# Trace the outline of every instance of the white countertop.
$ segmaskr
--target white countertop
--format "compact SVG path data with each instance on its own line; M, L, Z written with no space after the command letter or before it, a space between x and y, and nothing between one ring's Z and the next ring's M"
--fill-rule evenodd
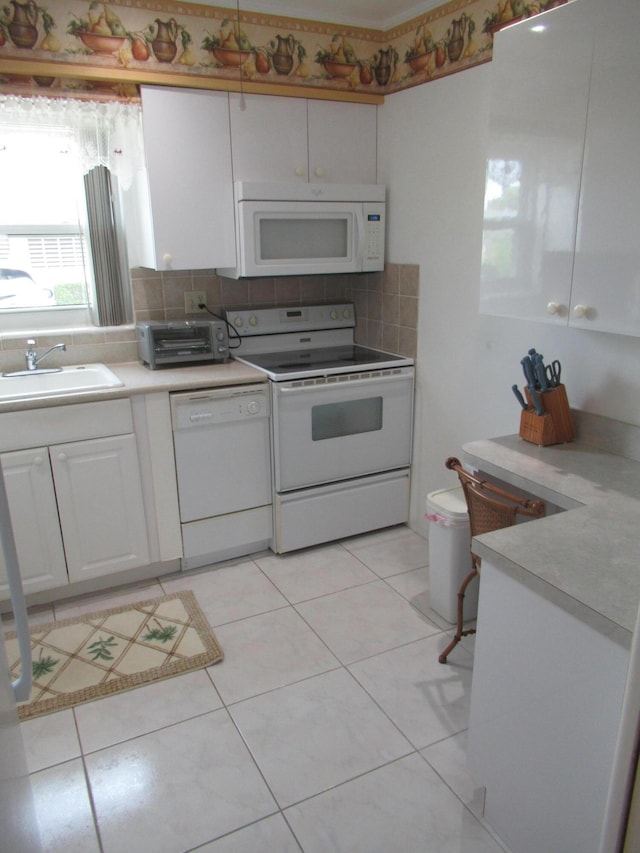
M463 446L464 461L501 480L545 499L566 510L539 520L483 535L474 541L474 548L479 555L601 632L628 646L634 629L640 596L640 463L575 442L540 448L514 435L468 443Z
M261 372L242 363L231 360L225 363L151 370L136 362L106 365L123 382L123 386L56 396L44 396L12 401L0 402L0 413L114 399L155 392L221 387L253 383L263 383L267 381L266 375Z

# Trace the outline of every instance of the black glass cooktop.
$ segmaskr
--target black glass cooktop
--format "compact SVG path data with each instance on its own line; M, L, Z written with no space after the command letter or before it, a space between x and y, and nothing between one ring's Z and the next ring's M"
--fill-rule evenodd
M398 362L406 362L406 359L400 356L356 345L343 345L339 346L296 351L289 351L244 355L243 360L257 367L276 375L312 371L330 371L342 368L351 368L355 369L374 368Z

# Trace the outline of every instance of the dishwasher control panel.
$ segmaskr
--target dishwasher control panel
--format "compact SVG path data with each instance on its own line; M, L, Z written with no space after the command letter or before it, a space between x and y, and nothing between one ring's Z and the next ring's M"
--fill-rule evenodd
M191 428L231 422L248 418L268 417L270 412L269 389L267 383L258 385L240 386L185 392L170 393L172 424L174 431Z

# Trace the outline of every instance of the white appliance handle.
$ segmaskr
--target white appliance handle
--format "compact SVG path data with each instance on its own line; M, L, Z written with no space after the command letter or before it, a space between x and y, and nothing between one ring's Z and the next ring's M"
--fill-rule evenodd
M354 225L355 233L354 237L355 255L357 262L356 270L362 270L364 262L364 249L365 243L364 216L362 203L355 206Z
M408 373L403 375L383 376L377 376L365 379L355 380L340 382L332 382L313 384L296 387L291 387L276 382L276 393L280 395L307 394L339 389L346 390L352 388L371 387L373 383L380 385L398 382L403 379L412 383L413 377Z
M23 591L9 509L4 477L0 466L0 537L8 581L10 595L15 619L18 642L21 660L21 673L19 678L12 683L15 700L19 702L27 700L31 692L32 682L32 664L31 645L26 604Z

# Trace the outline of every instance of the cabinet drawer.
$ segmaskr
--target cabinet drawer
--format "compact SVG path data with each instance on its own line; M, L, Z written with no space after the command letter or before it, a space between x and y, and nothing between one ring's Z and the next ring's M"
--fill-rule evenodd
M100 402L58 406L49 408L3 413L0 417L0 452L19 450L44 445L133 433L133 425L130 399L119 399Z

